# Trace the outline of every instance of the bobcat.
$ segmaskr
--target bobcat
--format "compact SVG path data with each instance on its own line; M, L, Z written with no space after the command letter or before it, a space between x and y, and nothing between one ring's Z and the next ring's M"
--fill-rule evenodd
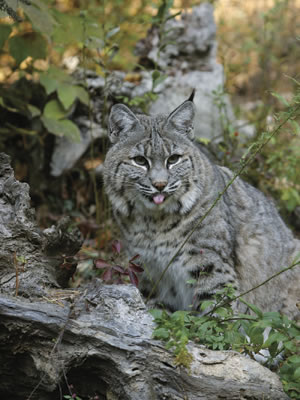
M121 231L128 253L132 256L138 254L145 269L140 278L140 290L147 295L176 251L234 174L229 169L215 165L199 149L193 141L193 120L195 112L192 96L167 116L156 116L136 115L124 105L118 103L112 107L109 119L109 138L112 143L104 164L104 181L106 190L112 205L114 217ZM262 193L242 180L237 178L189 239L185 246L170 266L157 286L154 295L154 302L163 304L172 311L180 309L199 309L199 304L229 283L241 293L257 285L281 269L289 265L300 250L300 241L295 239L280 217L272 202L266 199ZM296 304L298 294L299 266L282 274L248 295L246 299L265 311L280 310L292 317L299 315Z

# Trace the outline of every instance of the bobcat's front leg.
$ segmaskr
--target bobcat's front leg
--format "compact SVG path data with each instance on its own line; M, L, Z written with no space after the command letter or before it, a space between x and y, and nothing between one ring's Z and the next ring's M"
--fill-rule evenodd
M193 299L192 308L195 310L200 310L201 303L206 300L211 300L216 293L224 288L227 284L231 284L235 290L239 290L237 277L234 268L230 264L225 262L216 254L210 254L210 256L206 257L201 263L197 262L192 263L188 271L189 276L193 281L192 285L193 295Z

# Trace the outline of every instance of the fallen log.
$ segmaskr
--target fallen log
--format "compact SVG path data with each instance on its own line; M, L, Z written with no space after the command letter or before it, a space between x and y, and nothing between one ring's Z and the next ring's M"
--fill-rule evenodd
M42 400L63 399L65 395L72 396L75 392L80 399L141 400L164 399L214 400L219 399L289 399L283 392L278 376L254 361L232 351L212 351L193 343L188 344L188 348L193 357L190 369L175 365L174 358L161 342L152 339L154 324L137 288L131 285L104 285L98 278L78 290L67 289L67 284L76 267L75 263L67 268L62 268L64 257L74 255L79 249L82 241L77 231L69 231L65 220L41 233L36 225L30 205L29 188L27 184L16 181L7 156L0 153L0 398L7 400L37 399Z

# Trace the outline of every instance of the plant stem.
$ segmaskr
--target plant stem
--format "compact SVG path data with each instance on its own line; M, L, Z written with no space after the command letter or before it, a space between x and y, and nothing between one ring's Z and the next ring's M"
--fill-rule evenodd
M234 301L241 297L246 295L251 292L262 286L268 282L276 277L300 264L300 260L293 263L289 266L285 268L282 269L275 274L271 276L256 286L244 292L230 300L231 301L229 302Z
M300 265L300 260L298 260L287 267L282 269L265 280L256 286L238 295L231 299L226 300L223 304L218 303L218 304L214 306L214 308L206 313L203 314L203 316L209 315L213 313L217 308L221 306L222 307L231 303L255 290L281 274L293 268L298 265Z

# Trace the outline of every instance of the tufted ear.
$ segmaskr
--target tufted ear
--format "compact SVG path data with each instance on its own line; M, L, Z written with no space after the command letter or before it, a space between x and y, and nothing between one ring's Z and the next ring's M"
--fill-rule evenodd
M114 143L118 141L123 133L125 133L136 128L140 123L136 116L134 114L129 108L122 104L115 104L111 109L109 120L109 130L108 135L111 142Z
M195 114L195 107L193 103L194 91L193 91L189 99L184 102L171 113L168 118L165 126L165 130L171 132L175 131L182 134L187 135L191 139L193 139L194 130L193 123L194 118Z

